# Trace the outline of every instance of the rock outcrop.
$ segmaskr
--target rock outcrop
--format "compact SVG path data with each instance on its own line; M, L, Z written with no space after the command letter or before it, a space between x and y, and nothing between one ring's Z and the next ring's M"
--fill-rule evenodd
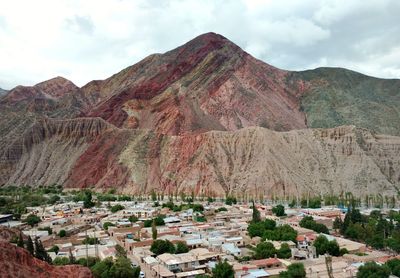
M84 267L77 265L58 266L54 266L35 258L31 255L25 249L17 247L7 242L0 242L0 277L12 277L29 278L33 277L44 278L92 278L93 276L89 268Z

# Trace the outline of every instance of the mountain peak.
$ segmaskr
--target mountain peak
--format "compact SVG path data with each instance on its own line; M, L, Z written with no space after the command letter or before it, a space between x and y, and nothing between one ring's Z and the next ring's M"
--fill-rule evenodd
M65 95L67 93L77 90L78 88L74 83L64 77L58 76L56 77L55 77L37 84L34 86L42 91L47 94L54 97L61 97Z
M212 32L207 32L209 33L205 33L198 36L191 40L193 41L197 40L210 41L230 41L227 38L219 34Z

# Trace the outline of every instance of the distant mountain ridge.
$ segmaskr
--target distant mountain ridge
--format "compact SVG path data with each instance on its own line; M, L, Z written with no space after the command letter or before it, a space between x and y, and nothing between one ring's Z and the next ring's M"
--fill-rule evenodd
M7 91L1 88L0 89L0 97L6 94L7 92Z
M297 72L281 70L254 58L224 37L214 33L206 33L175 49L162 54L154 54L106 79L93 81L80 88L61 76L30 87L17 86L0 99L0 150L0 184L40 185L57 183L70 187L95 187L99 189L114 187L120 191L144 194L154 188L170 192L183 191L204 194L224 195L230 192L238 194L244 190L250 194L310 194L350 191L359 194L379 193L392 194L400 187L400 130L400 80L389 80L370 77L346 69L326 68Z

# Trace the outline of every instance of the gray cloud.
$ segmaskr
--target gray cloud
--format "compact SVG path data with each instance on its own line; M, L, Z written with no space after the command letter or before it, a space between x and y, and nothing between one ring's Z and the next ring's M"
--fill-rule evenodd
M33 84L56 75L63 75L81 86L93 79L105 78L155 52L164 52L176 47L202 33L213 31L221 34L230 39L255 57L280 68L292 70L301 70L323 66L337 66L349 68L370 75L387 78L400 78L400 26L397 21L400 10L400 2L396 0L345 0L264 1L260 0L238 1L234 0L218 1L211 0L125 1L94 1L56 1L46 0L27 7L29 13L20 12L20 0L10 1L0 13L7 25L7 33L0 31L0 87L9 88L18 84Z
M92 35L94 31L95 27L90 17L91 16L83 16L75 15L71 18L67 18L65 21L67 29L68 29L72 31L88 35Z

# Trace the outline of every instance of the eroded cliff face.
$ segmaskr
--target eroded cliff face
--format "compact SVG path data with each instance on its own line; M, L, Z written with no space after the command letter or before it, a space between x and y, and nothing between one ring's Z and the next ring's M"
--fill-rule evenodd
M99 135L114 128L99 118L78 118L80 119L62 120L43 119L26 131L23 136L16 140L6 148L0 152L0 165L1 181L10 184L38 185L63 184L68 177L70 170L76 161L80 156Z
M325 130L299 130L287 132L277 132L261 128L248 128L233 132L211 132L196 136L170 138L171 143L160 154L160 187L172 187L179 190L200 192L207 195L213 192L218 195L228 192L238 194L261 195L265 196L310 194L352 192L358 196L368 193L386 192L384 194L393 194L399 185L399 165L400 137L374 136L370 132L346 126Z
M353 192L356 196L381 193L389 195L394 194L400 185L400 137L377 135L367 130L346 126L330 129L309 129L278 132L258 127L245 128L237 131L213 131L205 133L176 136L165 135L148 130L119 129L107 124L103 119L82 119L55 121L47 121L39 128L27 133L22 144L16 144L5 152L5 161L14 169L6 181L7 184L39 184L48 185L56 183L73 188L96 188L100 190L106 190L111 187L121 192L139 194L148 194L152 189L161 190L168 194L180 192L222 196L228 193L237 195L246 194L253 196L287 196L315 194L339 194L343 192Z
M1 270L0 277L14 277L29 278L33 277L48 278L91 278L93 276L89 268L84 267L77 265L58 266L54 266L33 257L29 252L22 248L18 247L6 242L0 242L0 268Z

